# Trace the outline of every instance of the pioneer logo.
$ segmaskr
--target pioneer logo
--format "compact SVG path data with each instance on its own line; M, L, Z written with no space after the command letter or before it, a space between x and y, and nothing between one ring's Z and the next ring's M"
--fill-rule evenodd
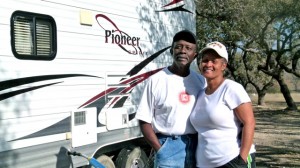
M118 45L121 49L130 54L137 55L137 54L142 55L146 54L146 52L143 52L140 47L140 38L141 37L131 36L120 29L110 18L103 14L98 14L95 16L98 24L104 31L105 39L105 43L108 43Z
M124 45L128 45L139 46L139 42L140 38L138 37L132 37L124 33L119 31L120 30L105 30L105 43L119 44Z

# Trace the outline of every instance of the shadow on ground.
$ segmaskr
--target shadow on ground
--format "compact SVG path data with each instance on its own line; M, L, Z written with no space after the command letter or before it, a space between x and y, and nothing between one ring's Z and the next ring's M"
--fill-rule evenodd
M300 111L286 111L282 109L258 107L254 107L254 112L256 120L255 140L256 150L257 150L256 157L256 164L258 168L266 167L283 168L289 168L287 167L295 168L300 168Z

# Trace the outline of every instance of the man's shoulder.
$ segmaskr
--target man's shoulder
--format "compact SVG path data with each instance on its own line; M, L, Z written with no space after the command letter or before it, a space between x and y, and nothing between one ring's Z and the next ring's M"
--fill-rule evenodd
M204 76L197 72L193 70L190 70L190 72L191 74L196 76L200 78L204 78Z
M163 68L157 72L149 77L149 79L154 79L161 78L161 77L166 75L167 73L167 72L166 68Z
M190 71L192 78L193 76L193 80L197 80L204 84L205 82L206 84L206 80L204 76L199 73L192 70Z

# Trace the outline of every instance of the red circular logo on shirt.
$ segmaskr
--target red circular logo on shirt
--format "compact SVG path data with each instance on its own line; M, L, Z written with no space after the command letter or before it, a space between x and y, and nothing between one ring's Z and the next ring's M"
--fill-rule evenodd
M187 93L183 91L183 93L182 91L179 95L179 101L184 104L188 103L190 100L190 95Z

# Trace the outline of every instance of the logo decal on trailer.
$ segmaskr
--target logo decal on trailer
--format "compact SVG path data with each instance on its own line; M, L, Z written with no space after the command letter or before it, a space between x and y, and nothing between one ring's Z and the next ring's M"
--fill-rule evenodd
M138 55L138 54L143 55L145 54L140 47L140 37L135 36L131 36L127 33L123 31L118 27L116 23L115 23L107 16L103 14L96 14L95 18L98 24L105 32L105 43L109 43L118 45L120 48L129 54ZM183 8L185 4L184 0L172 0L171 2L163 6L161 10L155 11L158 12L179 11L187 12L190 13L194 13L189 10L184 8Z
M186 4L185 3L184 0L172 0L171 2L163 6L162 5L162 9L156 12L160 12L175 11L181 11L190 13L194 13L189 10L182 7Z
M110 18L103 14L97 14L95 17L98 24L104 31L105 29L105 43L109 43L118 45L121 49L130 54L136 55L139 54L144 54L140 47L140 37L132 36L119 29L119 28ZM102 25L106 25L106 29L104 26Z
M126 75L128 75L133 78L125 79L123 79L118 83L123 84L130 84L130 86L126 88L122 88L114 87L108 89L96 95L84 103L80 106L77 108L89 107L90 105L94 106L93 105L92 103L97 104L101 104L98 102L100 102L104 101L105 97L106 96L110 93L131 93L133 87L142 82L148 78L162 69L163 68L161 68L154 70L135 76L134 75L138 74L144 67L157 57L171 47L169 46L155 53L141 62L130 70ZM124 103L128 96L124 96L122 97L118 97L114 98L114 99L110 105L110 107L114 108L118 107L122 107ZM104 105L103 106L98 108L102 109Z

